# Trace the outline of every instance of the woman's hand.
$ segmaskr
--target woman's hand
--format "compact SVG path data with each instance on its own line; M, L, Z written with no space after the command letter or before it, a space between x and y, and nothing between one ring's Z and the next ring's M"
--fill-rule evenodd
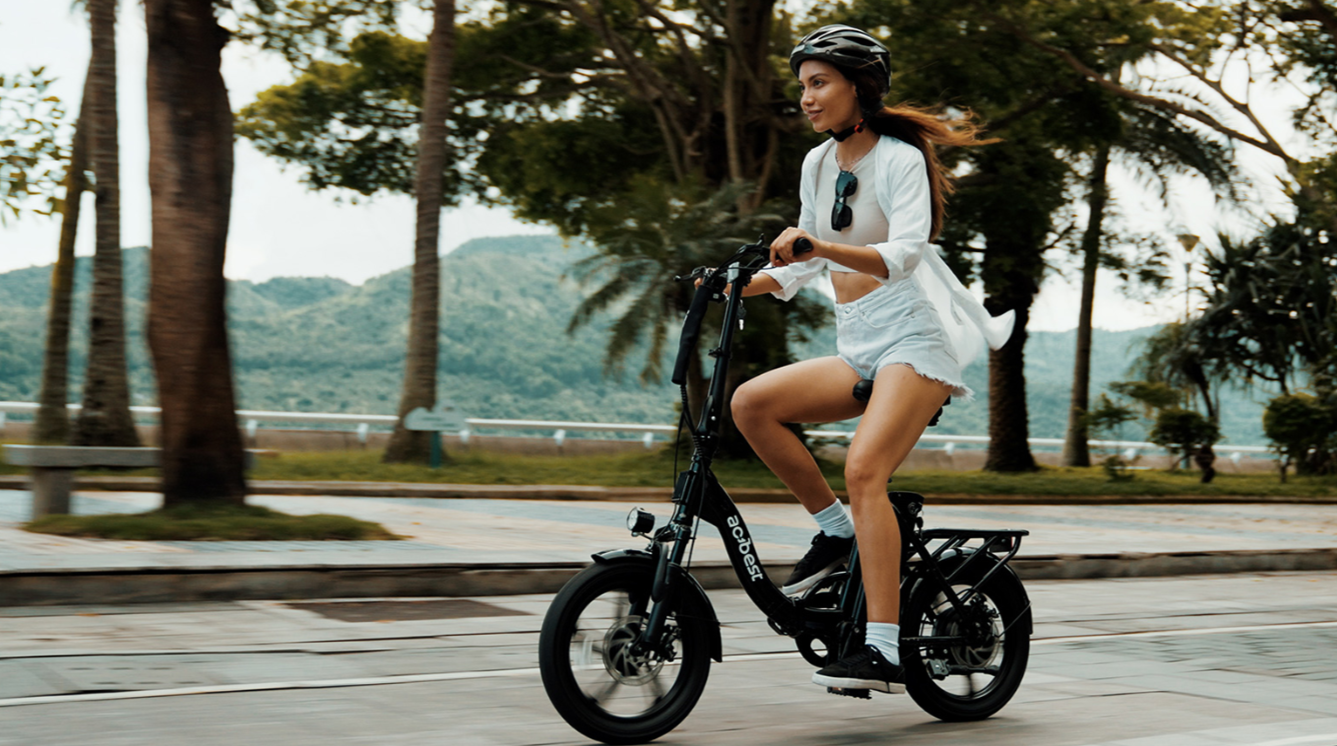
M702 284L705 278L697 278L694 283L694 288L699 288ZM727 296L730 292L731 288L731 284L725 286L723 293ZM715 268L711 267L706 269L706 274L709 274L715 271Z
M805 261L819 256L819 241L803 230L796 227L788 227L773 241L770 247L770 260L773 267L783 267L798 261ZM813 250L797 259L794 255L794 243L801 238L806 238L812 242Z

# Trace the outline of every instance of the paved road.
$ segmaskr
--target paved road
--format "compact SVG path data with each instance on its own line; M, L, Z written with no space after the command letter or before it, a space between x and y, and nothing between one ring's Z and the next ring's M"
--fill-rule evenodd
M448 744L452 746L586 743L559 719L546 701L534 669L537 632L547 595L420 602L246 602L145 606L0 609L0 745L78 744L157 746L232 744ZM948 725L932 720L902 695L859 701L832 696L807 681L811 670L736 591L711 592L724 626L726 663L714 667L705 696L691 717L662 744L976 744L1180 746L1337 745L1337 573L1273 574L1029 583L1037 620L1030 670L1017 698L995 718L981 723Z

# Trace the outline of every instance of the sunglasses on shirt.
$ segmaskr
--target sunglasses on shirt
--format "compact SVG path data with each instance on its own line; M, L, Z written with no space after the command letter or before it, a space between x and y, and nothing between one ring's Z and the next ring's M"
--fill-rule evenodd
M831 226L834 231L841 231L848 227L852 224L852 209L846 204L846 200L854 195L858 186L858 178L851 172L841 170L838 176L835 189L836 197L831 216Z

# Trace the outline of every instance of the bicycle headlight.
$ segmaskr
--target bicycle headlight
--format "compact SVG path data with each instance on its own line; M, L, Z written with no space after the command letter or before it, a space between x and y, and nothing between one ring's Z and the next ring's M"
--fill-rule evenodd
M637 507L632 509L627 516L627 529L634 535L644 535L649 533L654 527L655 523L655 519L654 515Z

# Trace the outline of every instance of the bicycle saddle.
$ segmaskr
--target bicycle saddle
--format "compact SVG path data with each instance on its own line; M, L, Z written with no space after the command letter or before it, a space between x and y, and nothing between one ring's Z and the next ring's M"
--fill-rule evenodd
M857 401L864 402L868 402L872 393L874 381L870 379L863 379L854 385L853 390L853 396ZM951 404L951 397L949 396L944 403L934 415L928 425L928 427L936 426L944 410L943 407Z

